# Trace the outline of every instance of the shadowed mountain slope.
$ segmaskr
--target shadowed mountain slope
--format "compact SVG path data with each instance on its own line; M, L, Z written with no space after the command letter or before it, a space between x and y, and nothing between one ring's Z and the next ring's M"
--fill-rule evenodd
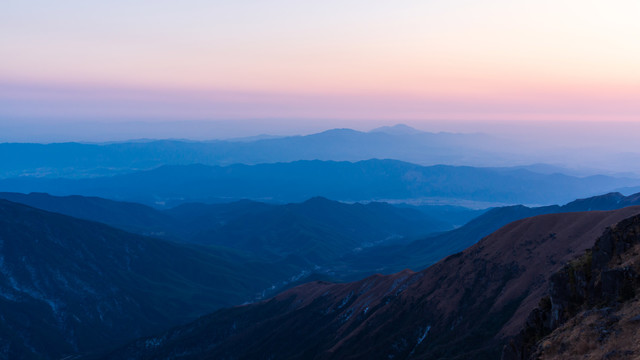
M9 358L61 358L64 354L84 353L104 349L145 334L150 334L191 319L220 307L238 304L251 299L277 280L291 276L295 272L283 264L269 265L255 262L230 250L182 245L128 233L100 224L40 210L0 199L0 330L0 350Z
M433 219L436 210L430 208L431 215L426 216L412 208L400 208L383 203L345 204L318 197L301 203L276 205L244 200L232 203L214 204L192 203L161 211L139 204L118 202L101 198L74 196L60 197L43 194L0 193L0 197L46 210L105 223L129 231L178 241L230 247L250 253L255 257L270 261L276 261L292 255L296 256L295 262L302 272L317 272L333 279L354 280L376 273L392 273L407 268L420 270L451 254L459 252L512 221L541 214L577 211L614 209L631 205L640 205L640 193L626 197L617 192L589 198L576 200L563 206L551 206L532 208L519 205L491 209L458 229L426 237L427 233L448 230L452 225Z
M407 268L418 270L422 269L449 255L459 252L474 244L479 240L511 222L529 217L545 214L599 210L608 210L619 209L624 207L640 205L640 193L632 195L626 197L619 193L610 193L602 195L573 201L563 206L528 207L520 205L495 208L487 211L463 226L454 230L416 240L404 246L382 247L367 249L361 252L347 255L339 262L332 266L343 271L343 278L352 280L362 274L369 274L373 272L392 273ZM344 264L359 264L360 273L348 274L349 267Z
M230 219L219 227L204 231L193 237L194 242L224 246L248 252L256 252L278 258L295 254L318 264L326 262L360 248L373 247L388 244L407 243L410 239L430 233L451 229L450 225L433 220L416 209L398 208L385 203L345 204L318 197L300 203L274 206L267 211L249 213Z
M434 219L415 209L395 207L385 203L347 204L318 197L296 204L276 205L244 200L232 203L216 204L193 203L162 211L139 204L114 201L95 197L70 196L60 197L39 193L24 194L16 193L0 193L0 197L46 210L104 223L129 231L182 242L221 246L237 249L271 261L294 255L315 264L324 263L359 248L390 244L405 243L412 239L434 233L452 229L453 225Z
M302 358L315 359L345 358L354 359L499 359L503 343L517 333L546 290L549 277L566 263L593 246L598 236L609 226L640 212L640 207L629 207L620 210L577 213L547 214L517 221L507 225L461 253L451 256L420 272L405 271L389 276L375 275L360 281L344 284L317 282L302 285L261 303L222 310L161 335L137 341L109 356L114 359L221 358L246 359L267 358L290 359Z
M26 194L1 192L0 198L19 203L47 211L58 213L82 219L99 222L131 232L147 235L163 233L179 233L179 226L173 218L162 212L141 204L129 202L122 202L96 197L87 197L75 195L60 197L42 193L34 193Z
M562 211L579 211L602 210L611 210L640 204L640 193L636 193L628 196L625 196L618 192L612 192L604 195L581 199L576 200L562 207Z

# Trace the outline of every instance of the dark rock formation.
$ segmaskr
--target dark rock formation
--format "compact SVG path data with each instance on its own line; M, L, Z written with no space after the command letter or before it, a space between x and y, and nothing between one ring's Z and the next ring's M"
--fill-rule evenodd
M629 254L636 245L640 244L640 216L634 216L608 229L597 241L594 247L587 250L584 255L568 264L550 278L549 287L549 295L541 300L539 306L531 312L521 333L505 347L502 360L522 360L532 358L540 349L540 340L583 311L601 311L618 307L623 303L634 298L640 286L640 278L638 270L628 258L638 254Z

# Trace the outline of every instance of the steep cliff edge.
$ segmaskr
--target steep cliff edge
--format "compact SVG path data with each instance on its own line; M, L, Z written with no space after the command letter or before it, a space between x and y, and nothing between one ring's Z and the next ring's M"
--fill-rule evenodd
M524 328L517 337L506 346L502 355L503 360L528 359L596 359L624 359L640 357L640 254L640 216L634 216L621 222L607 230L585 254L569 263L551 277L549 284L549 295L541 299L538 307L531 312Z

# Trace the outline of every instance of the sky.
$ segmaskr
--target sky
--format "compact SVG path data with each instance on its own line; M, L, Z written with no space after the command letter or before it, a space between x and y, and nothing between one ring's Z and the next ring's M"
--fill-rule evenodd
M383 123L403 122L415 125L447 122L591 122L640 123L640 0L553 0L519 1L510 0L386 1L379 0L269 1L139 0L135 1L41 0L3 0L0 15L0 123L17 127L33 124L129 122L232 121L246 128L246 135L251 135L251 121L274 120L272 133L283 132L294 123L307 128L343 122L375 127Z

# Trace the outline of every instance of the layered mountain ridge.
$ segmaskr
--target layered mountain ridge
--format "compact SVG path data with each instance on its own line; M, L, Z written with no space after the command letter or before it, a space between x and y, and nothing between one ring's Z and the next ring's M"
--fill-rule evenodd
M321 265L360 248L404 243L427 235L452 229L453 225L436 219L415 209L396 207L385 203L347 204L317 197L298 203L276 205L244 200L232 203L214 204L191 203L183 205L164 211L137 204L92 197L72 196L60 197L39 193L24 194L16 193L0 193L0 197L42 209L89 220L101 222L131 232L171 240L176 242L228 247L247 254L253 258L274 261L292 256L298 257L299 261Z
M258 359L264 353L281 358L345 356L352 352L365 359L384 353L400 358L424 356L493 358L499 347L521 329L523 321L545 293L545 276L581 251L606 227L638 210L635 206L618 210L552 214L560 211L611 209L636 204L639 197L612 193L597 197L577 200L566 205L535 208L519 206L493 209L461 228L439 235L440 248L435 246L434 237L419 239L405 246L427 262L438 248L442 257L453 252L453 248L487 232L493 233L476 245L421 272L407 270L391 275L374 275L353 283L311 282L287 291L264 303L222 310L166 335L151 338L143 351L135 344L111 355L115 358L161 357L182 349L186 355ZM10 357L49 358L102 351L137 337L157 333L223 306L236 305L252 299L286 279L292 283L310 274L297 275L309 263L298 255L265 260L226 248L181 244L135 235L103 225L0 200L2 226L0 230L2 264L0 277L3 354ZM165 212L137 204L77 196L61 198L43 194L4 194L0 196L87 218L136 227L142 232L173 217L191 219L194 223L237 222L239 230L249 224L273 224L273 214L307 216L337 227L339 233L349 234L350 225L373 226L360 237L370 238L384 229L391 213L406 221L417 214L415 210L394 208L386 204L343 204L317 197L300 204L272 205L247 201L230 204L187 204ZM290 354L274 346L272 340L259 340L265 330L273 328L276 342L292 341ZM44 332L32 333L24 330L25 323ZM214 346L207 342L212 332L216 334ZM263 234L274 231L258 226ZM418 215L415 225L424 220ZM395 334L387 340L383 334ZM190 335L184 339L184 328Z
M154 206L173 206L188 202L224 202L243 199L273 202L300 202L316 196L347 202L364 201L425 202L446 200L449 204L466 203L494 206L498 204L555 204L613 191L620 188L636 186L640 183L639 179L602 176L577 177L560 174L542 174L519 168L485 168L441 165L425 166L394 160L372 159L358 162L321 161L317 160L251 165L236 164L225 166L188 165L180 166L164 166L149 170L120 175L78 179L37 177L15 177L0 180L0 187L5 191L28 193L33 192L45 192L54 195L73 195L96 196L122 201L132 201Z
M185 165L198 163L208 165L228 165L238 163L250 164L315 160L359 161L374 158L392 158L429 165L445 162L458 165L483 163L487 165L509 164L515 160L496 150L497 138L482 134L428 133L407 127L397 126L378 129L369 133L348 129L333 129L309 135L266 138L252 138L204 141L172 140L147 140L97 144L76 143L72 142L45 144L23 143L0 143L0 158L6 159L0 166L0 178L19 176L90 177L150 169L163 165Z
M384 246L367 250L344 259L345 262L356 262L366 264L373 264L368 268L387 273L400 271L405 268L409 268L417 270L422 269L438 261L446 256L462 251L502 227L514 221L538 215L568 212L576 212L598 210L611 210L640 205L640 193L627 196L617 193L609 193L603 195L576 200L561 206L556 205L539 207L529 207L521 205L501 207L490 209L457 229L417 239L407 244L391 247Z
M375 275L363 280L347 284L309 283L285 292L270 300L255 304L222 310L159 336L140 340L112 354L107 358L176 358L193 359L202 357L240 359L267 358L290 359L302 358L317 359L341 358L360 359L410 359L414 358L453 359L494 359L500 357L503 345L520 331L530 313L544 296L550 276L595 244L597 238L608 227L640 213L640 207L628 207L619 210L550 214L520 220L507 225L461 253L451 256L420 272L407 271L387 276Z

